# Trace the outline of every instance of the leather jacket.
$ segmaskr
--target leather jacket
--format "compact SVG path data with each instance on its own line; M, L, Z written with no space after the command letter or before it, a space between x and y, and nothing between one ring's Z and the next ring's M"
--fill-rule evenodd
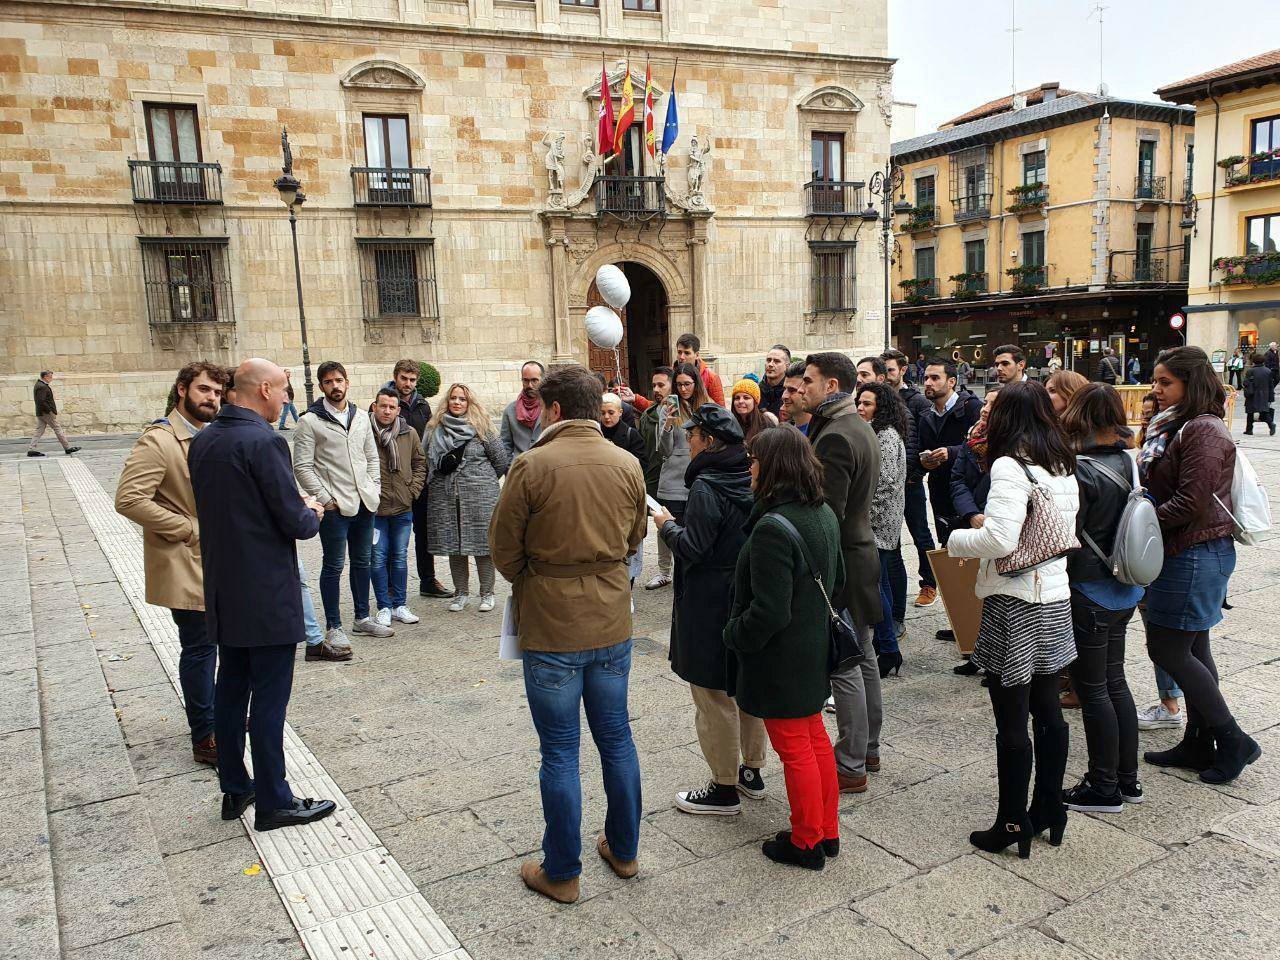
M1077 534L1086 533L1107 556L1111 554L1119 521L1130 493L1087 460L1077 459L1076 477L1080 491L1080 503L1077 515ZM1068 555L1068 576L1073 584L1109 579L1113 576L1111 569L1080 536L1081 547ZM1134 461L1121 442L1091 446L1080 452L1080 458L1087 457L1111 470L1131 485L1134 480Z
M1156 503L1167 556L1174 556L1197 544L1232 536L1235 528L1232 518L1214 499L1215 494L1229 510L1232 506L1231 488L1234 475L1236 447L1223 421L1214 415L1204 415L1188 421L1168 443L1164 455L1152 462L1147 472L1146 484Z

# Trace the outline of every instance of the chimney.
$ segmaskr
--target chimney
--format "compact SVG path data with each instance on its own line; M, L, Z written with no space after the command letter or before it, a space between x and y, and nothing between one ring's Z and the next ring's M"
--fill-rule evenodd
M1047 103L1052 101L1057 98L1060 85L1057 81L1041 84L1042 96L1042 102Z
M1026 93L1015 93L1012 98L1012 109L1016 112L1026 108L1028 104Z

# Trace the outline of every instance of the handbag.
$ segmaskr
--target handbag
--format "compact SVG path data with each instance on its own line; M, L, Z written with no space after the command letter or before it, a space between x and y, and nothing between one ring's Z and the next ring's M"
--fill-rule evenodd
M456 471L463 461L465 449L470 439L461 442L443 454L440 458L435 470L436 476L446 476Z
M1073 526L1068 524L1058 510L1050 491L1036 480L1026 464L1018 462L1032 485L1026 518L1021 529L1018 543L1013 552L1006 556L995 560L995 567L998 574L1009 577L1017 576L1049 564L1063 557L1072 550L1081 548Z
M851 623L834 608L808 546L795 526L787 518L776 512L768 512L764 517L774 519L794 543L798 546L809 573L821 592L829 612L828 629L829 646L828 655L829 673L835 673L852 661L862 660L864 654L856 632Z

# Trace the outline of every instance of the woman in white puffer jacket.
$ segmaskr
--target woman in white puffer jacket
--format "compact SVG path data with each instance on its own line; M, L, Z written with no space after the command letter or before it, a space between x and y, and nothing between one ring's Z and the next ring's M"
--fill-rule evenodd
M971 662L989 674L989 691L996 720L999 805L993 829L970 834L973 845L995 853L1017 842L1021 858L1029 857L1031 836L1049 828L1051 843L1060 844L1066 821L1061 788L1067 758L1068 730L1058 701L1058 673L1076 658L1065 555L1012 577L999 574L995 560L1011 555L1019 545L1035 485L1048 489L1064 526L1073 536L1079 501L1074 454L1061 433L1049 395L1038 382L1020 382L1003 387L989 414L987 450L991 482L984 515L976 528L953 530L946 548L952 557L981 558L976 591L983 600L981 627ZM1027 729L1030 714L1034 736L1035 791L1028 811L1028 791L1033 764L1033 745Z

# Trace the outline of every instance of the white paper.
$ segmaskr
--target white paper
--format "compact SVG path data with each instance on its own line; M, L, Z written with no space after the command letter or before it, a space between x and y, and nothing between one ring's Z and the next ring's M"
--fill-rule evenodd
M645 498L648 509L651 514L659 512L663 509L660 503L650 495L646 494Z
M514 597L510 595L505 600L499 645L499 660L504 661L518 661L524 659L519 643L517 615Z

